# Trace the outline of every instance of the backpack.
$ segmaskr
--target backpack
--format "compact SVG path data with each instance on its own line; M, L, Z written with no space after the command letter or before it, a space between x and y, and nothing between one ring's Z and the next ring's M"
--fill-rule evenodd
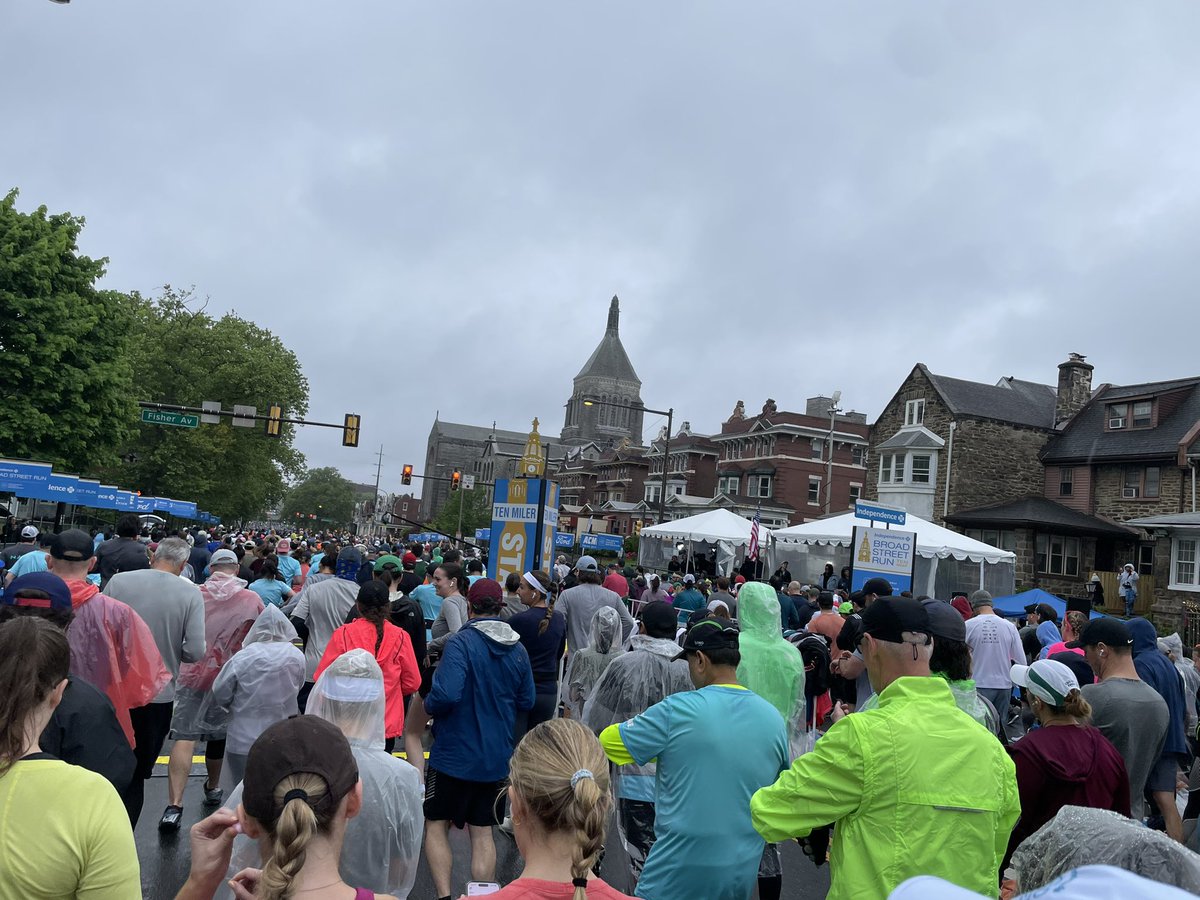
M805 667L805 694L810 697L819 696L829 689L831 676L830 669L831 654L825 638L819 634L801 633L794 642L802 657Z

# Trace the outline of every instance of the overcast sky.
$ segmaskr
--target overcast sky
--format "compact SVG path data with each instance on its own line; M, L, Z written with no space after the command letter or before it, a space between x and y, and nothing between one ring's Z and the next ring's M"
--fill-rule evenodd
M298 439L311 465L335 465L353 480L374 480L374 451L384 444L384 487L397 490L403 462L421 467L433 417L526 430L534 415L557 434L572 378L602 335L610 296L621 295L623 339L651 407L671 406L698 431L716 431L740 398L753 413L769 395L784 409L802 409L805 397L841 389L844 405L876 417L916 361L938 373L992 383L1006 374L1053 384L1069 350L1087 354L1098 382L1126 383L1197 374L1198 279L1200 4L1075 2L1069 4L648 2L180 2L76 0L69 5L9 0L0 10L5 62L0 188L20 187L23 210L43 204L87 217L82 250L111 260L106 285L124 290L193 285L215 311L230 309L271 329L296 351L310 381L313 418L362 414L362 447L341 449L335 432L312 428ZM663 423L647 415L647 437Z

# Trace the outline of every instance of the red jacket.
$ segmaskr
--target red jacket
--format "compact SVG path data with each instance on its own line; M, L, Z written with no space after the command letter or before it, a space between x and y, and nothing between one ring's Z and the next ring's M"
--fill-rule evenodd
M339 628L333 633L315 673L315 678L319 679L324 670L342 654L354 649L364 649L374 654L382 672L385 694L385 737L391 738L404 734L404 697L416 691L422 680L409 635L404 630L386 621L383 625L384 634L378 652L375 652L377 633L375 625L361 618Z
M1064 805L1071 805L1116 811L1125 816L1130 816L1130 786L1124 760L1111 742L1096 727L1063 725L1035 728L1008 749L1015 763L1021 808L1020 818L1011 835L1008 852L1009 857L1022 841L1052 819Z

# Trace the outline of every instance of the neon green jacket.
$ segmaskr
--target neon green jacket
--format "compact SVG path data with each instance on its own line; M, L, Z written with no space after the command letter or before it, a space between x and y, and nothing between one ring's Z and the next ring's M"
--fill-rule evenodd
M832 882L828 900L883 899L908 877L932 874L987 896L997 897L999 868L1020 809L1014 764L997 739L959 709L946 681L935 677L900 677L882 692L878 708L845 716L817 741L814 749L796 760L774 785L758 790L751 799L752 823L768 843L806 835L814 828L836 822L831 848Z

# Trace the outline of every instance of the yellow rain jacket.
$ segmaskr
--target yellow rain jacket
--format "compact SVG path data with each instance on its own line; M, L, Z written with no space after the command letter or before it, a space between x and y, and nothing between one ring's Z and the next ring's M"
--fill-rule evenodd
M1020 810L1014 763L996 738L958 708L946 680L935 677L900 677L881 693L878 708L845 716L770 786L758 790L751 799L752 824L768 843L807 835L813 828L836 822L831 848L832 885L827 900L881 900L910 876L934 875L989 897L998 897L998 871Z

